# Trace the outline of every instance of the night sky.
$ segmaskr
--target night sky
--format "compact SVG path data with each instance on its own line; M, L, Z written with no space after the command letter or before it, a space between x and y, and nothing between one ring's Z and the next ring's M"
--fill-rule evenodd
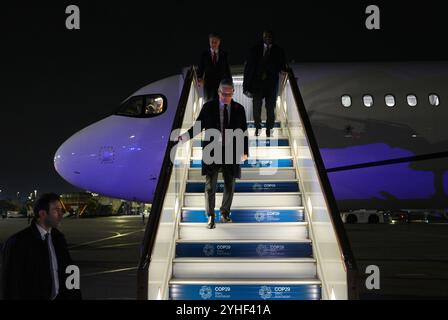
M267 27L274 31L274 41L284 48L289 61L367 61L390 60L446 60L448 50L444 44L448 30L441 5L434 1L386 1L390 4L377 1L337 1L327 2L290 0L265 2L255 1L193 1L175 1L165 0L158 3L151 1L140 2L124 1L60 1L56 4L41 4L36 1L28 3L4 4L0 7L0 38L2 57L0 64L1 115L0 198L14 197L18 191L24 196L37 189L39 193L50 191L61 193L78 190L58 176L53 166L53 156L58 147L75 132L111 114L123 99L146 84L180 72L182 67L197 63L201 51L207 47L207 36L210 31L219 31L223 38L222 47L228 51L231 64L242 65L249 49L261 36L262 30ZM70 31L65 28L65 8L71 4L79 5L81 12L81 31ZM381 10L381 30L369 31L365 28L365 8L370 4L377 4Z

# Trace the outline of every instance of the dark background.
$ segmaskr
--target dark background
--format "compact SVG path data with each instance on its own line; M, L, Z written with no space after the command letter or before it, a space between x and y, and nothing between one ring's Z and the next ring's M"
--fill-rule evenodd
M35 189L41 193L46 191L67 192L77 190L57 175L53 167L53 157L56 150L68 137L90 124L110 115L121 101L139 88L151 82L180 72L181 68L198 62L200 52L207 47L207 36L210 31L219 31L223 37L222 47L228 51L231 64L242 65L249 49L259 38L264 27L274 30L274 41L284 47L289 61L301 62L315 61L446 60L448 50L444 45L448 29L446 25L443 7L439 1L334 1L244 1L180 1L164 0L159 2L60 1L56 4L36 2L21 2L1 5L0 10L0 40L2 57L0 61L1 115L0 135L1 139L0 170L0 197L14 197L18 191L25 196ZM81 13L81 31L72 31L65 29L65 7L71 4L79 5ZM365 28L365 9L370 4L377 4L381 10L381 30L370 31Z

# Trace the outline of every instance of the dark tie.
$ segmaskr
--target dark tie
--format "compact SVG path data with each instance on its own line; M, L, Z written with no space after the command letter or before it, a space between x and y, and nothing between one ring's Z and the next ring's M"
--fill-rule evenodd
M214 51L213 50L212 59L212 63L215 64L216 64L217 60L216 52Z
M50 248L50 237L49 239L50 234L46 232L45 237L45 243L46 243L49 255L49 261L51 276L52 286L51 299L54 299L56 295L56 283L54 277L53 258L52 250Z
M227 104L224 105L223 128L223 144L225 144L225 129L227 128L228 124L228 106Z

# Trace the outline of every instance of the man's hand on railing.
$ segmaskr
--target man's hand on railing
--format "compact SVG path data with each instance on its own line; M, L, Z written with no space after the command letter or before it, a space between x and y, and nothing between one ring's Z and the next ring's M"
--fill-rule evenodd
M243 94L249 98L252 98L253 96L253 94L247 90L243 91Z
M241 162L243 162L247 160L248 160L248 154L247 156L246 154L241 157Z
M184 143L188 141L190 139L189 134L190 133L186 132L183 134L178 136L177 141L180 142Z

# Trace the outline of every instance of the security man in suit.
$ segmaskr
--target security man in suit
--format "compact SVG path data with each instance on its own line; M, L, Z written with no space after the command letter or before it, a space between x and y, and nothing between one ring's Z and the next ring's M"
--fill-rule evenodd
M229 65L227 52L220 48L221 38L219 34L215 32L209 33L209 49L205 50L201 55L197 73L199 86L204 85L204 97L206 102L218 98L217 94L220 81L225 78L231 78L231 73Z
M205 202L206 212L208 216L208 222L207 226L211 229L215 228L215 198L218 172L222 172L224 180L224 190L222 202L220 209L221 216L220 221L224 223L231 222L230 216L230 212L234 191L236 178L241 178L241 169L240 164L248 159L248 143L247 124L245 110L243 106L232 99L234 92L234 87L231 79L225 79L220 82L218 93L219 98L205 103L202 108L199 115L194 124L184 135L179 136L179 141L185 141L199 134L205 129L205 141L203 141L202 154L202 175L206 175L205 192Z
M278 91L279 73L288 71L284 52L285 51L273 42L273 36L271 31L263 31L263 41L261 41L252 48L246 61L244 70L243 93L247 96L253 98L253 116L256 130L254 135L259 136L261 129L261 110L263 99L265 99L265 104L267 117L266 126L266 134L269 138L275 122L275 108L277 95Z
M66 288L66 279L71 274L66 274L66 267L74 264L69 253L64 235L57 229L63 217L63 207L58 195L50 193L42 195L36 202L34 206L34 217L30 226L10 237L5 244L3 251L2 281L3 293L3 298L7 300L72 300L81 299L81 293L79 289Z

